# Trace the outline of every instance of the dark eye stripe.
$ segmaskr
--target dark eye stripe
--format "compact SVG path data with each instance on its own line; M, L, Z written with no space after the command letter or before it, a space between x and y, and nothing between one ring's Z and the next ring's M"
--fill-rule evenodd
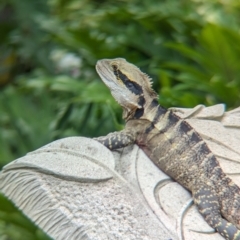
M127 88L132 92L137 95L139 95L143 94L143 90L141 86L135 82L130 80L128 77L119 70L117 70L117 77L120 78ZM116 75L115 72L114 74Z

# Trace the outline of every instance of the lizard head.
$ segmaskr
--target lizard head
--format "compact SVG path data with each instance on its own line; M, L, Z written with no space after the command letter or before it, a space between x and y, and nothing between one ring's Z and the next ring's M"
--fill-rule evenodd
M149 77L133 64L129 63L123 58L118 58L114 59L107 59L99 60L96 65L96 69L99 75L107 87L110 89L111 93L117 102L122 106L123 110L123 117L126 121L131 118L141 118L144 114L144 107L150 104L153 100L157 98L157 95L152 88L151 80Z

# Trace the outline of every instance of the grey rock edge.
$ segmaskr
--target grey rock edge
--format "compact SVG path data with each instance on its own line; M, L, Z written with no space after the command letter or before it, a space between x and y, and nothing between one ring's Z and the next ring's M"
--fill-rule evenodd
M81 137L72 137L55 141L8 164L0 173L0 191L11 200L32 220L54 239L80 239L92 240L119 239L130 240L134 239L143 240L184 240L219 240L223 238L207 225L192 203L191 194L157 168L136 145L112 152L94 140ZM219 160L224 170L240 187L240 107L228 112L224 112L224 105L220 104L208 108L199 105L192 109L174 108L175 113L184 118L200 133Z

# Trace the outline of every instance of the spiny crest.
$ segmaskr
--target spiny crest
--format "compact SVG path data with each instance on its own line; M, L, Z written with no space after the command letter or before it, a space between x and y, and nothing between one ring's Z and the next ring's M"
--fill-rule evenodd
M148 89L148 91L150 94L150 96L154 97L158 97L157 93L153 90L152 86L153 84L151 76L150 78L148 74L141 72L143 76L143 77L146 81ZM139 70L141 71L140 68Z

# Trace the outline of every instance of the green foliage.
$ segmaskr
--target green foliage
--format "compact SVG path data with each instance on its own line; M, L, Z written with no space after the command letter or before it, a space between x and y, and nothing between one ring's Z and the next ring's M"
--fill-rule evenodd
M116 1L72 0L67 1L57 0L40 1L42 0L29 1L5 0L0 3L0 48L1 52L0 61L0 167L17 158L56 139L77 135L92 137L106 134L122 127L121 110L95 72L94 65L98 59L107 58L123 57L132 62L153 77L154 87L159 94L159 102L166 107L174 106L191 107L200 104L212 105L221 102L226 103L227 108L239 107L240 99L240 43L239 26L240 4L238 0L221 1L213 0L207 1L193 0L189 1L179 0L160 1L120 0ZM1 196L0 201L0 239L47 239L41 233Z
M175 43L167 44L167 46L180 52L184 56L189 59L189 63L185 62L181 63L177 62L168 62L165 66L178 70L181 73L176 77L181 83L174 87L173 88L184 94L188 92L195 93L194 98L199 102L209 105L219 102L223 102L229 107L237 107L240 103L240 55L240 48L238 43L240 40L240 35L230 29L211 24L207 24L202 30L197 39L199 44L196 49L191 48L183 44Z

